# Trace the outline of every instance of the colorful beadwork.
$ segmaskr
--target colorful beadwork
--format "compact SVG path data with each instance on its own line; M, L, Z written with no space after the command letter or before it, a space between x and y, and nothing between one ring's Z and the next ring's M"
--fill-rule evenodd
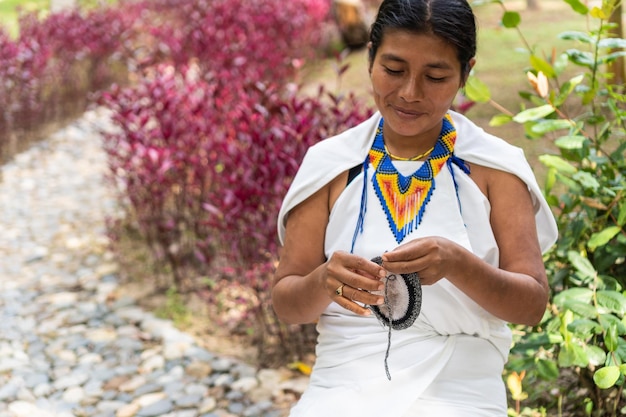
M405 176L398 172L385 148L383 133L383 119L381 118L372 147L369 153L369 160L375 171L372 179L375 191L386 214L388 222L398 244L420 224L426 207L435 188L435 178L452 154L456 138L456 132L450 114L445 115L438 141L428 159L411 176Z

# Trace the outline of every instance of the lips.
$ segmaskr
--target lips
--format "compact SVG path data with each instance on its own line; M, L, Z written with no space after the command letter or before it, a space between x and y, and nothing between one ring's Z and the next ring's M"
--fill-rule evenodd
M412 110L394 106L391 106L394 111L401 116L406 117L417 117L423 114L424 113L416 110Z

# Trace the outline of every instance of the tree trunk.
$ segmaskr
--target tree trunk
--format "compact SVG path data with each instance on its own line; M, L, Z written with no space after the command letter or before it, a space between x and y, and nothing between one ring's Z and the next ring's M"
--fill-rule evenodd
M333 0L333 13L343 40L347 47L355 49L365 46L368 41L368 26L366 22L364 6L361 0Z
M527 9L530 10L538 10L540 9L539 0L527 0Z
M626 80L626 73L624 56L620 58L610 64L608 68L609 72L614 74L613 84L618 85L623 85ZM623 8L623 3L619 2L617 5L610 18L610 22L616 24L616 28L612 30L613 37L624 38Z

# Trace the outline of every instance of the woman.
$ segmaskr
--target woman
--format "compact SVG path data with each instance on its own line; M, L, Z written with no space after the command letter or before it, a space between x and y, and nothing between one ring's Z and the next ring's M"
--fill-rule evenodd
M286 196L279 215L279 234L284 247L273 285L273 305L278 316L287 323L318 322L317 356L309 387L291 413L291 417L402 416L506 416L507 406L502 373L512 340L507 323L537 324L545 310L549 289L541 254L553 244L557 235L555 222L522 151L484 132L466 118L449 110L459 88L463 86L475 61L476 31L474 15L466 0L384 0L370 31L369 71L378 113L355 128L311 146ZM400 302L390 294L400 293ZM405 282L397 288L392 282Z

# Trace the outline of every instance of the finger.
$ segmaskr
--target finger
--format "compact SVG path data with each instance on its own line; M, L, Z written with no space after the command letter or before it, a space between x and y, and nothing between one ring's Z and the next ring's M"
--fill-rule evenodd
M335 266L328 264L327 274L332 277L328 282L327 288L333 291L341 284L347 284L354 288L360 288L369 291L374 291L378 290L383 286L382 281L365 276L361 273L353 270Z
M360 303L366 305L382 305L384 302L384 296L381 294L375 294L356 288L345 286L343 290L343 297L344 297L354 302Z
M349 293L355 297L362 298L361 294L365 294L365 291L360 291L351 287L345 286L343 296L338 296L335 298L335 302L344 308L358 315L367 316L371 314L370 309L366 307L367 303L363 305L358 304L355 299L354 301L346 297ZM372 296L372 294L369 295Z
M348 268L358 273L363 276L373 278L383 278L387 275L384 270L381 266L376 263L362 257L353 255L349 255L349 257L344 265Z
M422 243L422 239L416 239L408 243L400 246L391 251L383 253L381 256L384 262L392 263L407 262L411 260L425 255L426 253L424 246Z
M401 260L395 260L391 257L390 259L383 255L382 260L382 265L387 272L387 274L392 273L402 273L415 272L415 258L409 261Z

